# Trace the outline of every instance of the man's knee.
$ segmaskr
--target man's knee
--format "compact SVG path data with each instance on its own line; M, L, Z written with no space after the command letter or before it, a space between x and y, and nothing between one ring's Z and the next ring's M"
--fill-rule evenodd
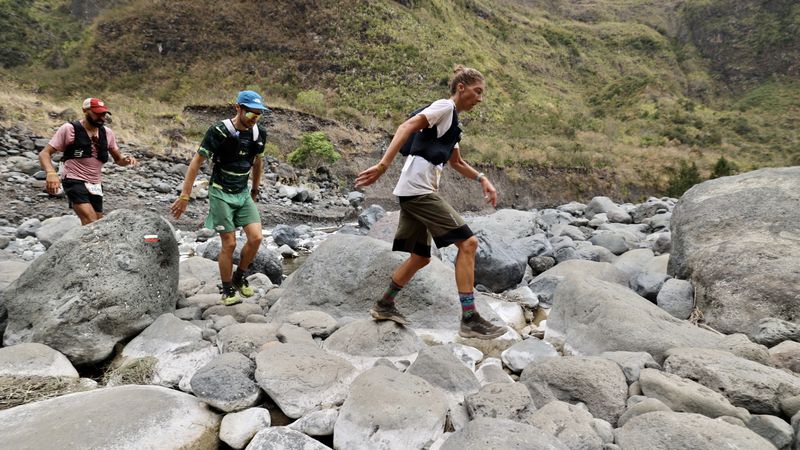
M462 241L456 244L459 250L464 252L472 254L476 253L478 246L478 241L475 236L471 236L471 237Z
M411 254L410 258L412 262L413 265L419 269L424 267L429 264L431 258L415 254Z
M247 244L251 246L258 247L261 245L263 238L262 236L259 232L258 234L254 234L250 235L247 236Z
M235 250L236 244L235 233L224 233L220 235L221 243L221 250L227 253L231 253Z

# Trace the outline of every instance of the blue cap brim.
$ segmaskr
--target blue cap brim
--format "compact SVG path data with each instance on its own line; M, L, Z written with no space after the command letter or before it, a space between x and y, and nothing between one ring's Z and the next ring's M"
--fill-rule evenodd
M272 111L269 108L264 105L260 103L240 103L240 105L244 106L251 109L260 110L270 112Z

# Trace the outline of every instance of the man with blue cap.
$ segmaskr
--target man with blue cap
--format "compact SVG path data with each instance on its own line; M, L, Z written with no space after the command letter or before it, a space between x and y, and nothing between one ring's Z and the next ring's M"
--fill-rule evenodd
M263 169L263 157L265 150L266 128L258 122L262 114L269 109L263 104L262 97L254 91L246 90L239 93L236 100L236 115L232 118L217 122L208 129L188 168L181 193L170 208L173 216L178 219L186 210L197 174L205 159L211 159L213 168L208 190L209 200L209 213L205 222L205 226L218 232L221 239L221 250L218 260L221 282L222 304L231 305L241 302L240 294L248 298L255 293L244 276L258 251L262 240L261 218L256 206ZM237 270L233 272L233 256L236 245L235 229L241 226L247 240L242 249ZM248 181L251 177L252 181L248 192Z

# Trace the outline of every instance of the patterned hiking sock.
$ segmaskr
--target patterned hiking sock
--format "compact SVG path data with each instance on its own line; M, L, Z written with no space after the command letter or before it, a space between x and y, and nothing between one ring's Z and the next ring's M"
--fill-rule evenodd
M232 282L222 282L222 287L223 289L226 293L229 292L233 291L234 289Z
M474 300L474 292L470 292L466 293L459 292L459 298L462 308L462 319L468 319L472 317L476 313L475 309Z
M232 279L238 281L236 282L241 282L241 280L245 278L244 277L245 272L243 271L241 267L236 267L238 268L234 271Z
M394 304L395 298L399 292L403 287L398 284L391 279L389 286L383 295L379 303L386 306L390 306Z

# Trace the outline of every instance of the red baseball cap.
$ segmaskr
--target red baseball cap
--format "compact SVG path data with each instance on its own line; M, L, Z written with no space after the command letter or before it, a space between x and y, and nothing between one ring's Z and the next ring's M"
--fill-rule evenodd
M106 113L110 114L109 110L105 103L101 100L97 98L88 98L83 101L82 106L83 110L90 110L95 113L101 114L102 113Z

